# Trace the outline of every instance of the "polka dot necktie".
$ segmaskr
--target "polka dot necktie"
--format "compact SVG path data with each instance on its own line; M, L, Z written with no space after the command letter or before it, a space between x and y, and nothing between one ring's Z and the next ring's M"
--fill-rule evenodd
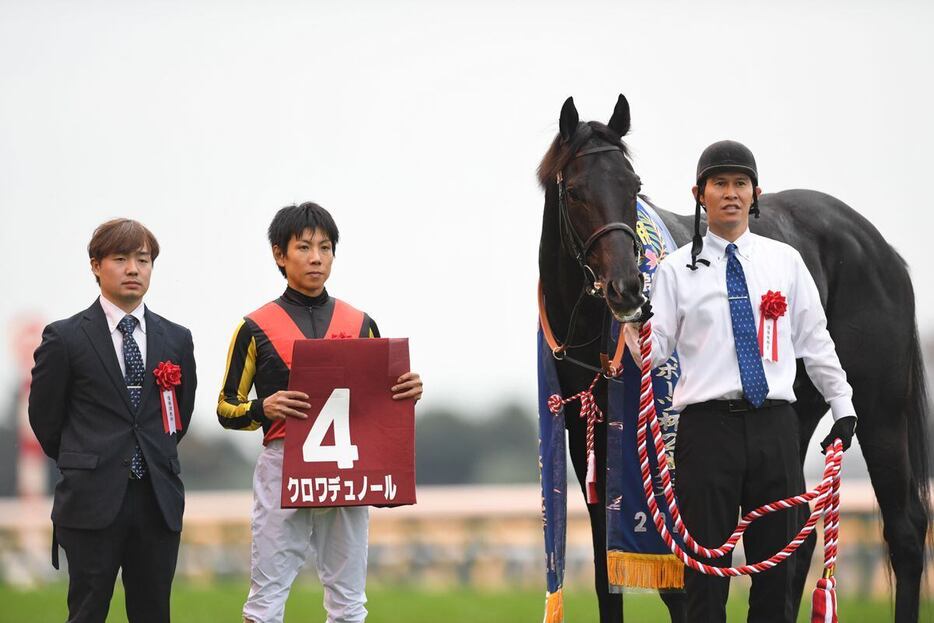
M138 320L133 316L127 314L118 324L118 328L123 336L123 352L125 372L125 380L131 403L136 411L139 407L141 399L145 367L138 344L133 336ZM147 471L147 467L141 449L137 442L130 465L130 470L134 477L140 479L144 477Z
M726 248L728 259L726 270L727 290L735 345L744 395L753 406L758 407L762 405L768 395L769 389L762 363L753 313L743 268L735 254L737 246L731 243Z

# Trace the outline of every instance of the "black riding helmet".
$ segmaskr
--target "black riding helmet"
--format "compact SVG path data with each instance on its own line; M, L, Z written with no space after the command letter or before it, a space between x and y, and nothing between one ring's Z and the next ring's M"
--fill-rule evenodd
M696 182L699 189L703 191L707 178L716 173L726 171L747 173L750 177L754 187L758 185L758 179L757 166L752 152L744 145L736 141L728 140L723 140L708 146L701 155L698 161L696 176ZM701 206L698 192L698 197L695 207L695 219L694 236L692 240L692 262L687 266L696 271L697 258L702 251L703 241L700 235L700 214ZM758 197L754 194L750 214L756 218L759 218ZM705 259L700 262L709 265Z
M724 140L715 143L706 148L699 158L696 177L698 185L709 176L715 173L725 171L736 171L747 173L751 178L754 185L758 185L757 169L755 159L751 151L744 145L738 142L730 140Z

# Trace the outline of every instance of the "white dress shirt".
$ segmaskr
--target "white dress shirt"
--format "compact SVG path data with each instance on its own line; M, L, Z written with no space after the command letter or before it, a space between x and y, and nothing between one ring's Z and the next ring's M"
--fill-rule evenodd
M99 299L107 321L117 358L122 374L126 377L123 348L123 336L121 331L117 328L119 323L126 315L133 315L138 321L133 333L134 338L138 345L143 362L146 362L146 338L145 305L141 302L138 307L128 314L106 298L102 294Z
M708 231L700 258L708 260L710 265L697 264L697 270L689 270L691 244L686 245L663 259L655 273L651 291L653 365L657 366L666 361L676 348L680 359L681 375L673 394L673 408L680 411L689 405L717 399L736 399L744 396L735 348L726 281L726 240ZM763 357L762 361L769 388L768 399L796 401L793 386L797 370L796 359L801 358L813 383L830 406L835 420L856 415L851 390L826 327L826 319L815 283L797 250L786 244L746 231L734 244L746 278L755 323L758 328L761 297L769 290L781 292L787 302L787 310L777 321L778 362Z

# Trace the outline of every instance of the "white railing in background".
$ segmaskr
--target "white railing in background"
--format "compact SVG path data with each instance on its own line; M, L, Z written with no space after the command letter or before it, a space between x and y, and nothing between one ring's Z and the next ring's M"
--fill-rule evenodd
M443 586L540 586L544 580L540 490L538 485L509 486L419 486L417 506L371 509L369 577L372 581L401 582ZM243 578L248 572L249 557L251 497L250 491L188 492L177 577L205 581L227 577ZM53 570L49 562L51 500L47 498L23 500L0 498L0 582L24 587L64 579L64 574ZM881 540L881 524L869 481L850 481L843 484L843 523L839 570L839 591L886 594L885 555ZM572 481L568 515L567 584L589 587L592 564L589 525L583 500ZM819 555L812 564L813 573L819 573Z

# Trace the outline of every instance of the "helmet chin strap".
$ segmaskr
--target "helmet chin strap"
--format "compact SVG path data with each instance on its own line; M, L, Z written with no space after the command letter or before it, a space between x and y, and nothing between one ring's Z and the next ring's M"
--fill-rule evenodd
M694 234L692 240L691 259L691 263L686 265L689 269L693 271L697 270L697 262L707 266L711 265L707 259L697 259L703 248L703 239L700 234L700 217L701 205L698 193L695 207Z

